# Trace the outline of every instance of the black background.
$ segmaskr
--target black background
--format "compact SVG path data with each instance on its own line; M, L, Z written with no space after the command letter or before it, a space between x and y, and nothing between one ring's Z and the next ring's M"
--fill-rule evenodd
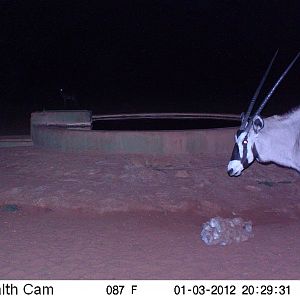
M0 0L0 134L28 130L30 112L45 109L63 109L63 103L59 97L59 87L77 96L80 109L91 109L94 114L127 112L194 112L241 113L246 107L260 79L275 51L279 48L279 53L263 93L266 93L285 67L300 49L300 1L253 1L153 0L129 1L125 0L89 1L18 1ZM263 114L282 113L300 104L300 61L298 61L278 89L265 109Z

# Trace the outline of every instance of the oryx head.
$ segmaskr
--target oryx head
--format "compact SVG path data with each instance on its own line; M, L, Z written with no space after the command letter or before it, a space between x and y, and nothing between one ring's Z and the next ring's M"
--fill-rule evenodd
M300 54L299 52L280 77L274 85L259 107L255 113L251 115L252 110L258 95L266 79L277 54L278 50L277 50L268 67L253 97L247 110L246 114L242 113L241 118L241 125L239 129L235 135L235 143L230 161L227 168L227 171L230 176L239 176L243 170L247 168L255 159L259 159L259 155L256 149L255 142L260 133L264 126L264 120L259 116L262 110L274 92L277 87L290 69L298 58Z

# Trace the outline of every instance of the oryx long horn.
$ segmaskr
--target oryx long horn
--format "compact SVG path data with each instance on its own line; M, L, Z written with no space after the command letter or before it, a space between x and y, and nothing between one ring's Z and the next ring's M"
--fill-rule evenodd
M298 52L298 54L296 56L283 73L277 81L273 87L265 98L264 100L256 112L255 115L259 115L266 104L274 92L275 90L286 75L290 69L294 64L300 55L300 52Z
M259 84L259 85L256 90L249 105L248 109L245 115L243 120L244 120L241 126L241 129L245 129L246 126L245 126L248 121L250 115L252 111L254 105L258 96L265 81L269 73L275 59L277 55L278 51L278 49L277 49L266 71Z

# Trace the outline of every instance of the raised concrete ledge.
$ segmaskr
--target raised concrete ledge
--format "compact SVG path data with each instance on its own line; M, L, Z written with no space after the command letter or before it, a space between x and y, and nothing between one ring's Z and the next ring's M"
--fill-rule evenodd
M33 144L30 136L24 135L14 135L12 136L0 136L0 148L12 147L25 146L32 146Z
M31 130L31 134L34 145L51 149L56 149L66 151L95 151L105 154L147 154L152 155L193 154L214 154L231 152L233 145L233 138L236 128L191 130L157 131L98 131L74 129L66 128L72 123L71 120L75 123L84 119L87 121L87 116L91 116L90 112L86 111L81 111L79 116L76 116L77 111L58 112L60 126L65 122L66 127L59 126L55 126L55 114L51 113L51 117L47 116L47 112L38 115L32 114ZM63 117L62 113L67 113L67 116Z
M35 112L31 114L31 125L45 125L68 126L76 126L74 125L83 126L91 126L92 118L92 112L87 110L66 110L56 111L54 110L52 111Z

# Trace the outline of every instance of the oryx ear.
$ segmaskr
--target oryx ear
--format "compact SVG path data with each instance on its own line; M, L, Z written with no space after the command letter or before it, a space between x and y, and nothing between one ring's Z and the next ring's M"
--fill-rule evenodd
M255 116L253 120L253 128L256 134L264 127L264 123L263 119L259 116Z

